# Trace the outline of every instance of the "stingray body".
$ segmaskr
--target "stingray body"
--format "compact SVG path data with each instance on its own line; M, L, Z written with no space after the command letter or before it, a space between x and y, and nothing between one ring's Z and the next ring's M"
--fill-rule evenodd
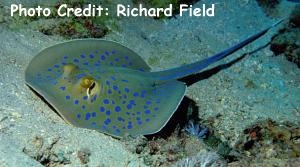
M177 80L181 78L198 72L209 65L219 60L224 58L237 50L255 40L267 32L272 26L226 50L204 60L176 68L157 72L150 72L150 68L143 60L143 59L130 49L115 42L95 39L90 39L74 40L58 44L50 47L43 50L35 56L26 69L25 76L26 83L44 98L48 103L54 107L62 118L67 122L75 126L92 129L120 138L127 134L134 136L154 133L160 130L166 124L177 108L185 94L186 84Z

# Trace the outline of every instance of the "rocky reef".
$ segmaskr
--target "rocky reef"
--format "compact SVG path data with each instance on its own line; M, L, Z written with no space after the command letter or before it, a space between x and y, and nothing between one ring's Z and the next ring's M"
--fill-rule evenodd
M299 5L294 8L294 9L289 18L288 22L283 29L280 30L272 39L270 48L274 53L275 55L284 54L288 60L295 63L300 67L300 5Z

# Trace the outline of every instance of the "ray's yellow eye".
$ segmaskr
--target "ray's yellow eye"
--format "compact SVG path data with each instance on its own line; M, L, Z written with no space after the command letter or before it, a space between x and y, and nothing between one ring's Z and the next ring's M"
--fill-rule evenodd
M86 76L82 78L80 83L81 87L86 88L86 89L90 87L95 81L94 80L91 76Z
M100 90L99 85L94 79L94 78L90 76L86 76L82 78L80 82L80 85L81 87L86 89L87 96L95 95L99 90Z

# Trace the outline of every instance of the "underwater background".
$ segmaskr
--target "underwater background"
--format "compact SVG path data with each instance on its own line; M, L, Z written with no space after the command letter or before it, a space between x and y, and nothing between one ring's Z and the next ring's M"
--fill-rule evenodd
M107 0L95 1L75 0L47 1L41 0L9 1L5 0L0 2L0 100L0 166L47 166L51 167L60 166L168 166L300 166L300 27L300 3L284 0L227 0L223 1L211 0L167 0L163 1L153 0ZM270 30L267 34L223 60L211 66L196 76L199 81L190 85L187 89L186 95L168 124L159 133L133 138L129 136L120 140L96 131L68 125L46 102L26 86L24 75L26 67L36 54L44 48L72 39L85 38L98 38L115 41L133 50L144 59L154 72L194 62L206 58L232 46L252 35L266 28L282 18L287 18L284 22ZM203 4L215 4L215 17L191 17L187 15L155 18L147 17L118 17L113 14L101 17L59 17L55 15L48 17L30 17L10 16L10 7L12 3L20 3L25 6L32 7L39 5L54 9L63 2L75 7L83 7L88 3L105 6L114 9L118 3L134 6L141 3L148 7L164 7L171 3L175 6L184 3L201 8ZM174 8L174 14L179 10Z

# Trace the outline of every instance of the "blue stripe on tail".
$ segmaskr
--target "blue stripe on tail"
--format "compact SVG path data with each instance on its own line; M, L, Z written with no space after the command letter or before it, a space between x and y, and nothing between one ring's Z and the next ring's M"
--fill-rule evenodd
M170 69L168 70L156 72L153 73L155 77L159 80L163 81L175 79L179 79L186 76L199 72L203 69L212 64L230 55L245 46L259 38L265 34L268 30L282 22L285 19L282 19L271 26L265 29L260 32L253 35L241 42L232 47L203 60L193 63L175 68Z

